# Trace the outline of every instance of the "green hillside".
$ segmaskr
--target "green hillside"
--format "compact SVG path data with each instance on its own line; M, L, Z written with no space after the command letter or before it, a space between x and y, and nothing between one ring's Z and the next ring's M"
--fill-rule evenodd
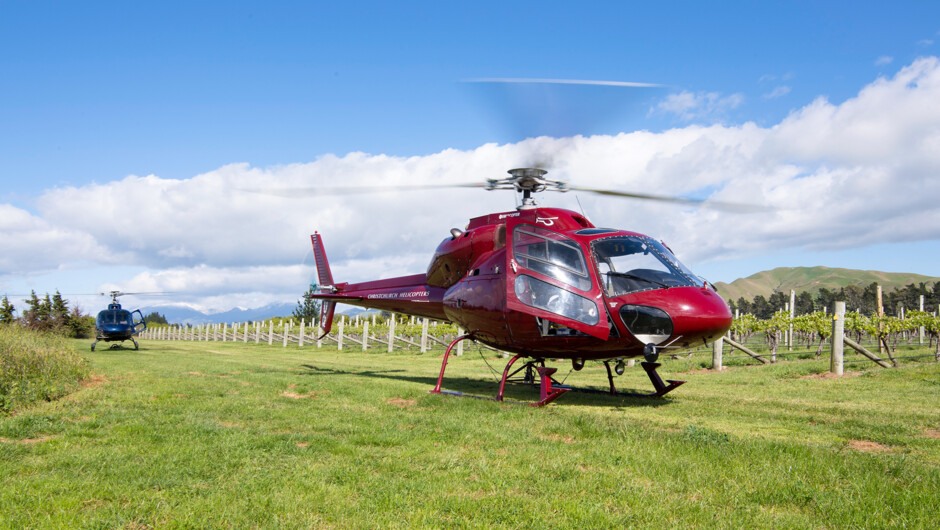
M867 286L873 282L881 284L886 293L913 283L925 283L930 284L940 281L940 277L932 277L910 273L892 273L816 266L818 267L782 267L757 273L746 278L740 278L730 283L716 282L719 294L725 299L736 300L741 297L751 301L757 295L768 297L775 291L789 292L792 288L795 292L807 291L815 295L822 287L833 291L849 285Z

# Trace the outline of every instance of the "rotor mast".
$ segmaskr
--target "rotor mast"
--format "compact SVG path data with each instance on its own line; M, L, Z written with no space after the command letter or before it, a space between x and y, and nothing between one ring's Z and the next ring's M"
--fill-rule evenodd
M569 191L565 182L544 178L548 171L538 168L517 168L507 171L512 176L502 179L488 179L485 189L489 190L502 189L513 189L523 194L522 202L517 209L524 210L536 208L537 204L532 197L533 193L539 192L549 189L562 192Z

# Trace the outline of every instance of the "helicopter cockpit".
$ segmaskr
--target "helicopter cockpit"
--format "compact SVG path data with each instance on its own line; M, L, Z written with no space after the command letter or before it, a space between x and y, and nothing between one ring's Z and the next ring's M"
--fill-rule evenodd
M125 325L129 326L133 324L130 312L125 310L116 310L110 309L99 312L96 320L99 327L106 324L110 324Z
M636 292L675 287L704 286L706 281L697 276L677 259L667 247L656 241L646 237L630 235L618 235L594 240L590 245L597 263L605 292L608 298Z
M523 268L515 279L514 288L516 296L523 304L564 316L585 324L594 325L600 321L596 304L589 298L525 273L526 270L540 274L586 293L592 289L593 285L582 249L574 240L555 232L531 225L518 225L513 232L513 265Z

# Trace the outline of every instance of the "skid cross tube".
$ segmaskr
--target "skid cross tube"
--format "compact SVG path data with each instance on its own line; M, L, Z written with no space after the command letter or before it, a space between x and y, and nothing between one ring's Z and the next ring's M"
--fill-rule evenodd
M540 366L533 366L540 376L540 398L538 402L528 403L529 406L535 406L539 407L547 405L569 390L569 388L552 386L553 380L552 375L558 370L555 368L545 367L542 360ZM533 361L528 363L522 368L518 369L510 375L510 370L513 364L524 355L518 354L508 362L503 374L500 384L499 391L496 397L496 401L502 402L506 383L509 378L523 369L527 369L524 381L528 381L529 368L541 361Z
M662 365L658 363L642 362L641 365L646 372L654 387L655 392L651 393L641 393L617 391L613 379L613 375L609 365L609 361L605 361L604 364L607 370L609 385L609 391L585 388L569 387L563 387L573 391L589 393L600 393L620 396L633 397L660 397L670 392L685 383L687 381L675 380L667 380L664 382L657 372L657 368Z

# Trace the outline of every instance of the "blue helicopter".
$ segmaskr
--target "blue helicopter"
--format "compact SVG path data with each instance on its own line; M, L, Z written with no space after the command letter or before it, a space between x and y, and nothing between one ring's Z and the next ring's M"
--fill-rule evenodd
M142 314L139 309L132 311L124 310L117 301L118 297L127 294L136 294L117 291L111 291L109 294L113 298L107 309L99 312L96 319L96 340L91 345L91 351L95 351L96 344L100 341L111 342L122 342L128 340L133 342L135 351L139 349L139 344L133 337L147 328ZM112 345L113 349L119 345Z

